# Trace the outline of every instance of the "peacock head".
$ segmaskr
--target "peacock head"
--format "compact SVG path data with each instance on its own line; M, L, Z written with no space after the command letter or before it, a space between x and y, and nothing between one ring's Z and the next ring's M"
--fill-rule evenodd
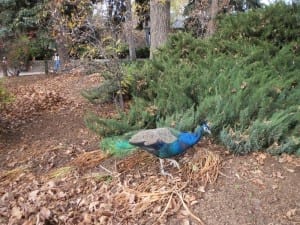
M210 128L207 123L208 122L203 122L202 124L201 122L201 126L202 128L204 133L212 134L211 133L211 132Z

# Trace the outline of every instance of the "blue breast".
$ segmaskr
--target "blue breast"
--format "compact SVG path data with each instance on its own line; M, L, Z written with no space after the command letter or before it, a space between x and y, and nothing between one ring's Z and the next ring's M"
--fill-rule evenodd
M187 145L191 146L197 143L201 137L201 136L198 135L194 133L186 132L181 132L178 137L179 142L181 142Z
M199 141L201 137L201 135L198 135L194 133L186 132L181 132L179 135L177 140L172 143L168 144L164 143L159 146L161 148L157 148L156 155L161 158L167 158L178 155L184 153L187 149L191 147Z
M178 140L177 140L172 143L166 144L165 142L164 144L160 146L160 148L153 152L155 155L161 158L168 158L184 153L190 146L183 143Z

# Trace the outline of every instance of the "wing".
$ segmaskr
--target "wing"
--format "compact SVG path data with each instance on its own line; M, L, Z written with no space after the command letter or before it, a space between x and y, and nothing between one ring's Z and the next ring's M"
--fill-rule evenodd
M140 131L134 135L133 135L129 141L130 144L137 146L161 158L171 157L181 150L182 149L173 149L174 146L178 146L176 145L178 138L177 134L181 133L175 130L176 129L166 128L155 128L157 129L152 129L144 130Z
M178 138L179 136L182 132L177 130L173 128L165 128L168 129L173 135L174 136Z
M129 143L135 145L143 143L144 146L148 146L159 143L171 143L177 140L177 136L174 135L174 132L172 132L167 128L155 128L157 129L152 129L144 130L140 131L134 135L130 138Z
M161 142L157 142L152 144L144 145L146 144L142 142L140 143L136 143L132 145L134 145L141 148L142 149L143 149L150 153L159 157L160 156L160 152L164 147L164 146L168 145L168 144Z

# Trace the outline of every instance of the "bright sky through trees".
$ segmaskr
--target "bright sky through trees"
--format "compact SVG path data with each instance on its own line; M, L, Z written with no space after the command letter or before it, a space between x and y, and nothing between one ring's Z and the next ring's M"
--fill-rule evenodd
M275 0L260 0L261 3L268 5L273 3L277 1ZM283 1L289 4L291 4L293 0L285 0Z

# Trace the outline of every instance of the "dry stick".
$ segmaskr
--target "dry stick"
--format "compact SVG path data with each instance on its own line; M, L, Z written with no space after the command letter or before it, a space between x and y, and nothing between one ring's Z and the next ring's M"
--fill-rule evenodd
M137 196L143 198L141 197L157 196L165 195L171 193L175 192L172 190L160 192L143 192L137 191L127 187L123 187L125 191L131 193L129 192L134 192Z
M179 192L176 191L175 193L178 195L183 205L183 206L185 209L190 215L192 217L200 223L198 224L205 225L203 221L198 217L191 212L188 207L184 201L183 197L182 196Z
M99 165L100 169L101 168L112 176L115 177L116 177L120 174L111 171L100 164Z
M113 172L109 170L100 164L99 163L99 167L100 167L105 171L112 175L113 173Z
M159 221L164 215L169 207L173 196L174 192L172 192L169 199L167 204L165 208L162 213L157 220Z
M227 175L219 171L219 173L220 175L230 179L233 179L233 177Z

